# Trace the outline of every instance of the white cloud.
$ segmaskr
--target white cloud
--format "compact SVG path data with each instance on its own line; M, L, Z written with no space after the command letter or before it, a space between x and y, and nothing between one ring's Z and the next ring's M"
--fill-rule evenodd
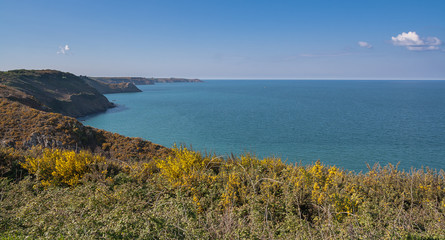
M59 51L57 51L57 54L61 54L65 55L66 54L70 51L70 47L67 45L66 45L62 47L59 47Z
M436 37L432 37L422 38L415 32L410 32L406 33L404 32L400 34L399 33L396 37L392 37L392 41L393 45L398 46L403 46L412 51L434 50L436 50L440 49L439 46L442 43L441 40Z
M373 47L372 45L367 42L361 41L359 41L358 44L360 47L367 48L369 49Z

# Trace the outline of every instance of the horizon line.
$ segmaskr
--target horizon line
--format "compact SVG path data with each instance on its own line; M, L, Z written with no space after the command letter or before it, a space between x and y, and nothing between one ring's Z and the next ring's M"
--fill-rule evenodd
M445 78L198 78L196 79L205 80L345 80L349 81L360 80L384 81L386 80L409 81L420 81L424 80L429 81L444 81L445 79Z
M444 81L445 77L444 78L424 77L426 78L417 77L413 78L393 77L375 77L377 78L369 77L344 77L346 78L338 77L306 77L308 78L300 77L293 77L295 78L287 77L230 77L226 78L222 77L181 77L175 76L177 77L168 76L170 77L150 76L140 76L142 75L137 76L130 74L126 76L123 76L123 74L119 74L120 76L115 75L111 76L107 74L102 75L90 74L92 75L83 73L78 75L84 75L89 77L131 77L154 78L183 78L188 79L211 80L377 80L375 81L384 80L403 80L407 81L408 80L419 81L423 80ZM20 70L52 70L71 73L77 75L77 73L72 72L64 70L50 69L51 68L43 69L34 69L18 68L16 69L0 69L0 71L5 71L5 72L9 71Z

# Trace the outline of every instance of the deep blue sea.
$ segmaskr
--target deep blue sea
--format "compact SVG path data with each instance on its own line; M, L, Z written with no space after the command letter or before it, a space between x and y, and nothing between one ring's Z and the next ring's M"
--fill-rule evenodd
M142 138L169 147L175 143L191 146L196 150L212 152L222 156L232 153L252 152L260 157L275 156L280 157L289 163L298 162L305 164L313 163L319 159L324 163L355 171L367 170L366 163L372 165L377 162L382 165L400 163L399 168L408 170L412 167L419 168L423 166L439 169L445 169L445 81L380 81L302 80L289 81L283 80L210 80L203 83L180 83L137 86L144 92L137 93L107 94L107 98L117 104L117 108L111 109L105 113L87 117L83 124L129 136Z

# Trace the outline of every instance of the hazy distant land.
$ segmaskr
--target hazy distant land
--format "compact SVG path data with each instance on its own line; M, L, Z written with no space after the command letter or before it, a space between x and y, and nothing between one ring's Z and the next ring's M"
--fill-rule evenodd
M103 82L116 84L117 83L132 83L136 85L152 85L156 83L166 83L187 82L202 82L201 80L197 79L175 78L154 78L134 77L89 77L95 80L101 81Z

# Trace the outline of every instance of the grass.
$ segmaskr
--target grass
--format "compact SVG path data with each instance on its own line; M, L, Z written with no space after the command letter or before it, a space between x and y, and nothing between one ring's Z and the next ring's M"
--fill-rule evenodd
M82 160L82 156L72 157L71 161L78 160L88 166L82 169L82 177L73 182L68 179L56 181L52 178L60 176L57 172L48 175L14 174L19 171L26 173L26 164L32 162L37 167L39 159L44 159L47 167L51 159L50 151L71 156L68 150L17 151L12 149L0 149L1 174L0 189L0 239L236 239L445 239L445 172L426 168L401 171L391 165L383 167L376 165L364 173L354 173L317 162L311 165L289 165L276 158L259 159L252 155L232 156L222 158L193 151L183 147L174 147L172 155L149 161L122 161L107 159L106 163ZM64 176L71 176L66 168L62 168ZM88 158L93 158L91 154L79 153ZM61 162L60 158L55 157L54 162Z

